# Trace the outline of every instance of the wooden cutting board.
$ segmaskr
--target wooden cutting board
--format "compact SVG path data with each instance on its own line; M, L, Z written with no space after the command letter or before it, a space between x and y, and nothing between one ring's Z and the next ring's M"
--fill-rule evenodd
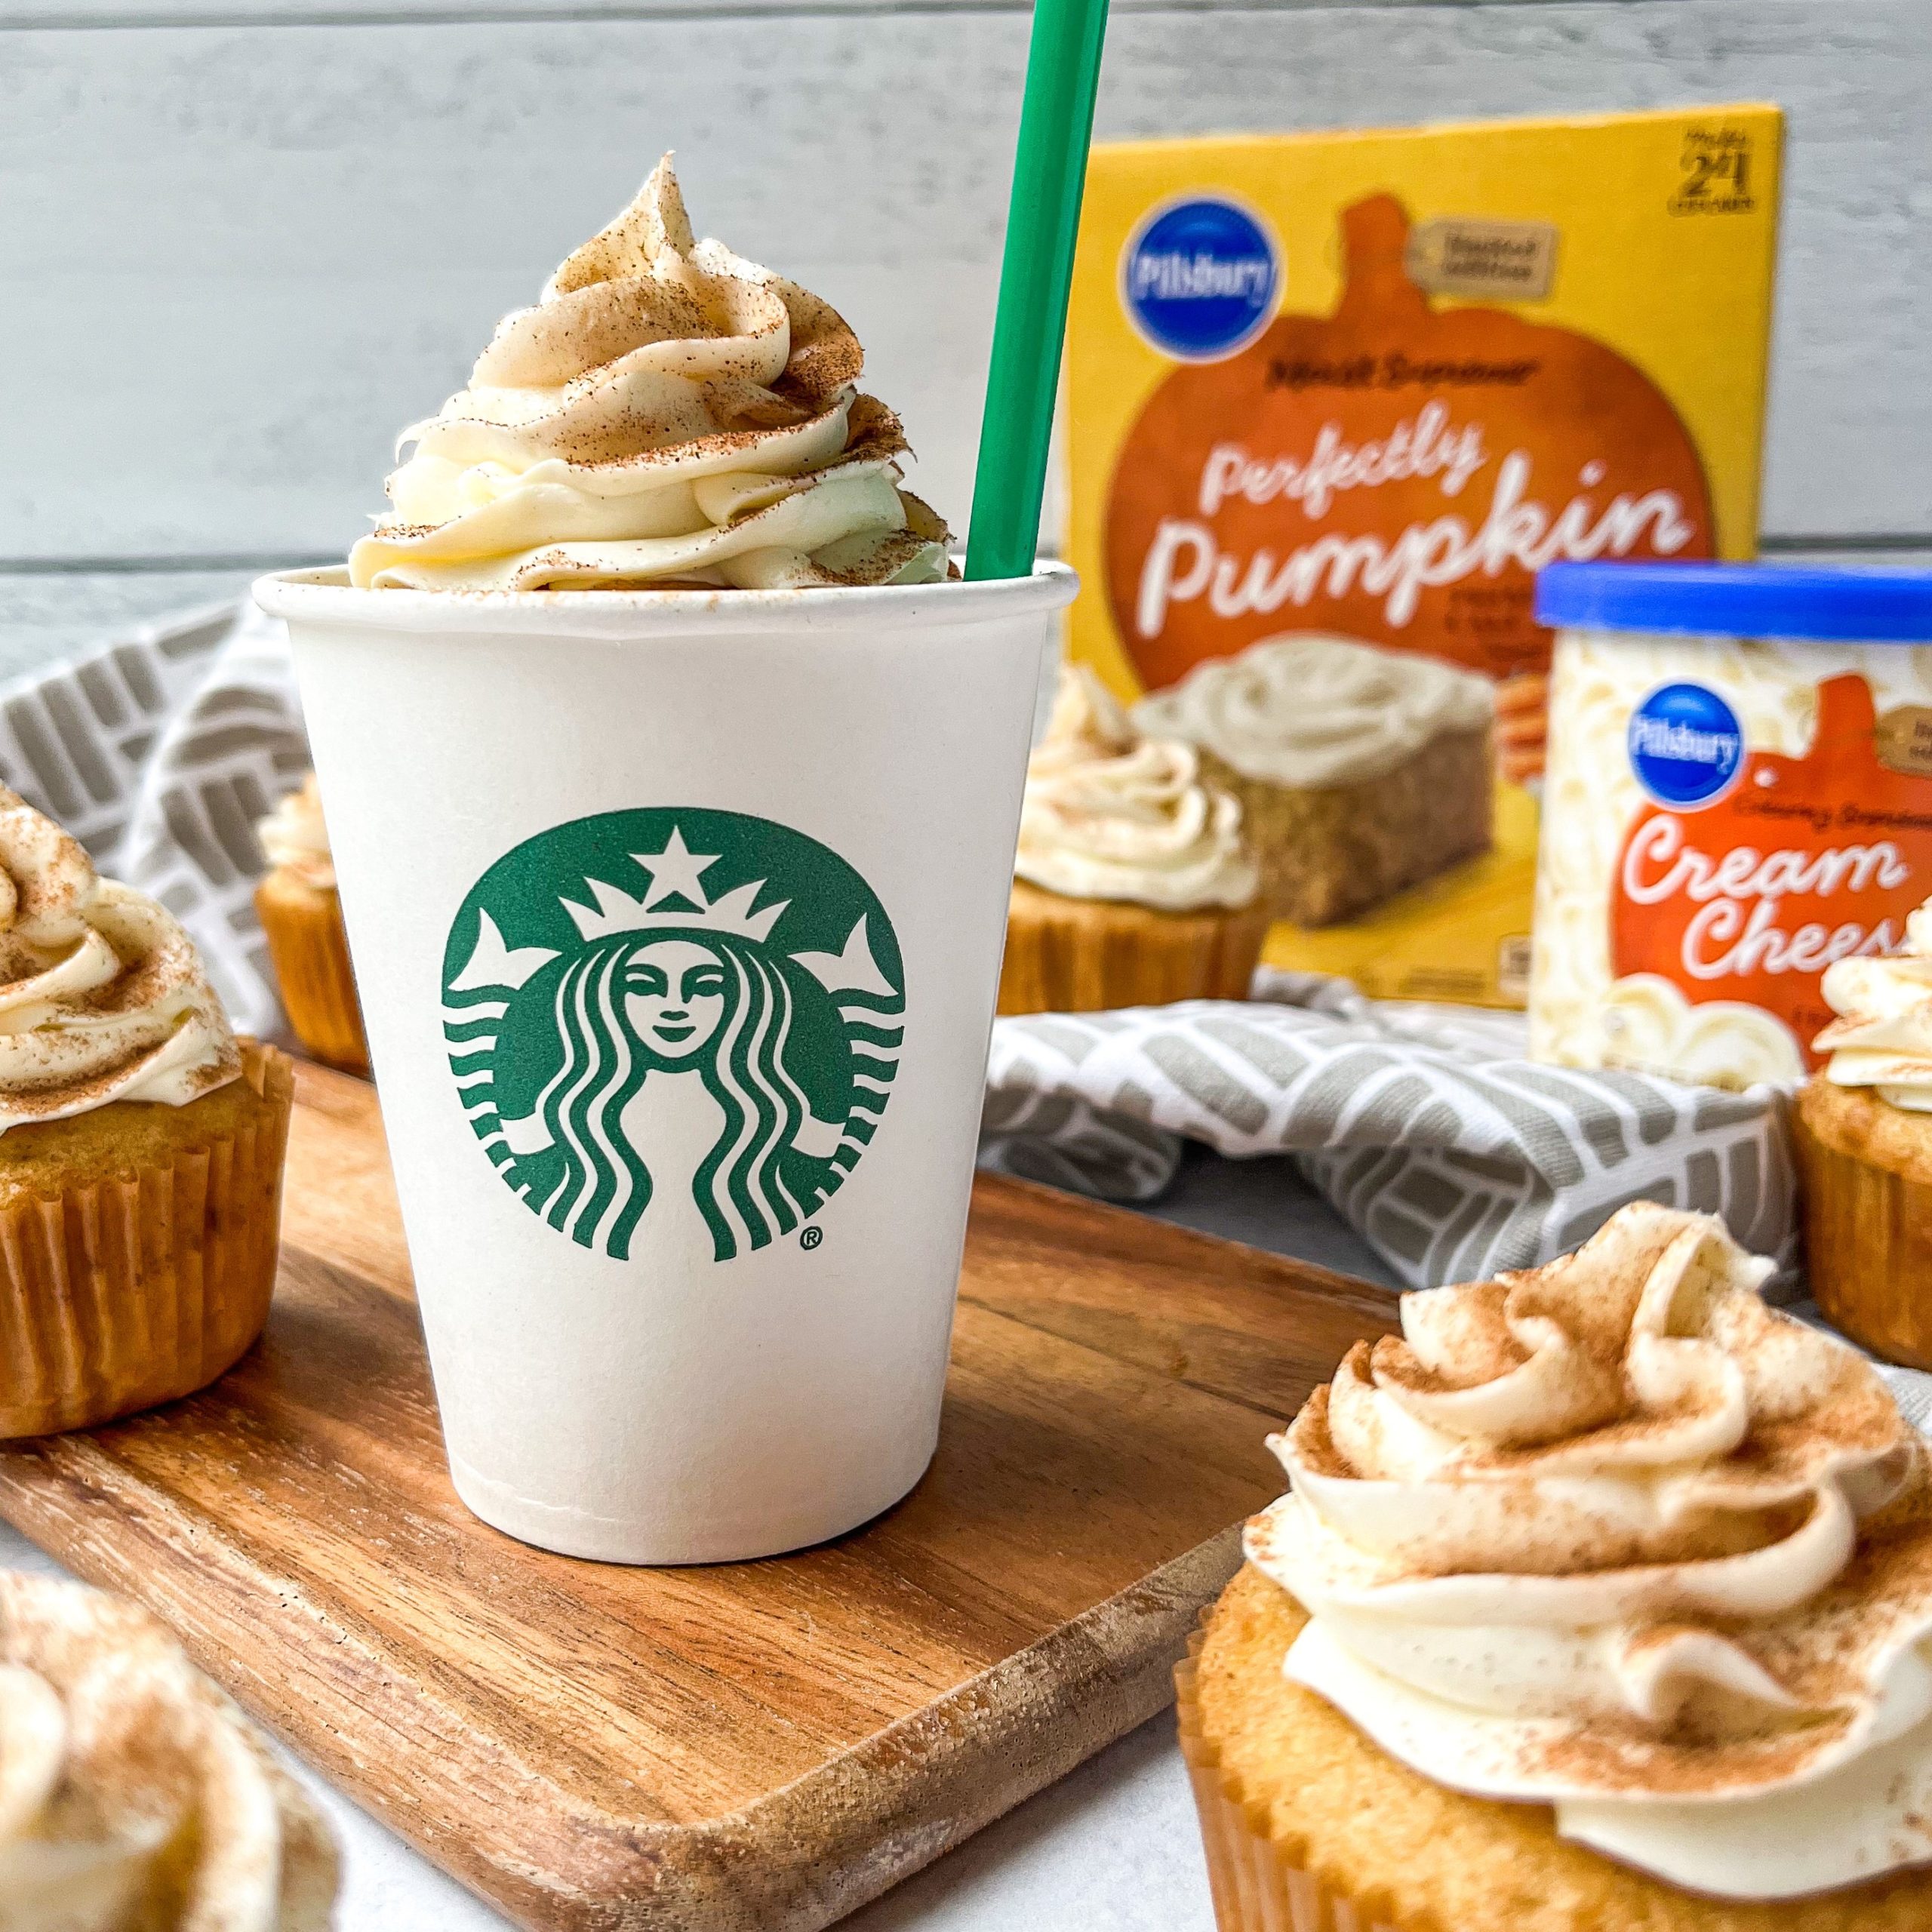
M281 1281L263 1343L211 1391L113 1428L0 1447L0 1513L85 1577L140 1598L177 1629L198 1660L320 1770L464 1881L529 1927L769 1932L821 1927L886 1889L1164 1706L1186 1635L1238 1561L1235 1526L1281 1487L1262 1441L1355 1340L1390 1326L1391 1300L1364 1284L1030 1185L985 1177L977 1185L941 1442L934 1466L911 1497L859 1532L800 1555L734 1566L651 1572L568 1560L518 1544L471 1517L449 1487L374 1089L346 1076L303 1067L291 1144Z

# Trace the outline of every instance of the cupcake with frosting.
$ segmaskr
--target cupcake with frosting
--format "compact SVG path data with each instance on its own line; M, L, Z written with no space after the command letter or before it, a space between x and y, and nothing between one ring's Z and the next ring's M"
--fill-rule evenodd
M216 1378L252 1343L263 1325L276 1271L282 1164L294 1084L286 1057L234 1035L186 933L154 899L98 875L77 841L11 792L0 789L0 1438L88 1426L189 1393Z
M257 829L271 869L257 888L254 900L291 1029L304 1048L318 1060L366 1075L370 1062L318 783L312 771L300 789L286 796Z
M1924 1448L1873 1368L1844 1343L1765 1307L1759 1294L1774 1264L1742 1251L1717 1220L1641 1202L1621 1209L1585 1247L1545 1266L1401 1298L1401 1336L1358 1346L1272 1445L1288 1473L1291 1493L1247 1526L1246 1559L1180 1673L1180 1713L1223 1932L1304 1927L1394 1932L1903 1932L1932 1922L1932 1509Z
M303 1793L275 1762L261 1735L189 1659L157 1620L131 1604L66 1581L0 1572L0 1926L18 1932L327 1932L337 1885L338 1857L327 1826Z
M1894 1361L1932 1369L1932 901L1908 918L1906 950L1897 956L1841 959L1825 972L1821 991L1835 1017L1814 1042L1829 1059L1799 1094L1795 1120L1810 1285L1821 1309L1850 1335Z
M1091 669L1063 669L1045 736L1029 759L998 1009L1003 1014L1109 1009L1199 998L1244 998L1269 921L1260 897L1260 872L1244 841L1240 801L1202 780L1195 748L1182 742L1142 737Z

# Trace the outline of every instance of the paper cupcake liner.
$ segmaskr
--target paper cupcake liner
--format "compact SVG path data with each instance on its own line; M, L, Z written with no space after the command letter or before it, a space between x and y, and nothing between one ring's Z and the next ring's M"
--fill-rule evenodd
M1001 1014L1100 1011L1198 998L1246 998L1270 920L1260 909L1168 913L1135 905L1066 897L1020 882L1013 890L998 1008Z
M1796 1155L1801 1180L1807 1274L1813 1295L1828 1319L1862 1345L1894 1363L1921 1370L1932 1369L1932 1186L1831 1144L1813 1128L1801 1100L1792 1115Z
M170 1160L0 1208L0 1439L88 1426L192 1392L223 1374L257 1338L265 1320L277 1270L281 1175L293 1094L293 1072L285 1055L245 1042L244 1077L269 1104L235 1133L185 1140Z
M369 1055L339 900L334 893L300 885L285 889L272 873L257 891L256 904L291 1029L309 1054L331 1065L360 1074L369 1072Z
M1346 1896L1319 1881L1271 1839L1263 1808L1244 1801L1237 1782L1222 1768L1218 1748L1204 1734L1196 1692L1197 1661L1204 1638L1198 1632L1190 1640L1188 1657L1175 1670L1179 1737L1198 1812L1218 1932L1395 1932L1395 1928L1367 1915Z

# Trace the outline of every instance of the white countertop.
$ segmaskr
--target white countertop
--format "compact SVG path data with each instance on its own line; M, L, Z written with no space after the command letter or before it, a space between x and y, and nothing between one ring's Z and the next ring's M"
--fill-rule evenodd
M849 1932L1211 1932L1213 1921L1191 1801L1169 1714L1164 1713L844 1923ZM1371 1257L1280 1157L1239 1164L1192 1153L1174 1188L1154 1211L1164 1218L1374 1278L1382 1275ZM337 1932L503 1932L512 1922L466 1892L378 1822L295 1765L333 1818L345 1852L345 1880ZM0 1524L0 1565L58 1574L60 1567L8 1526Z

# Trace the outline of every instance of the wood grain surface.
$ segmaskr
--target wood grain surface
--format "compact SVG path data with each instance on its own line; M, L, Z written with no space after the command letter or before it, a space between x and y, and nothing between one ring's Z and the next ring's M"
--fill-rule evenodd
M113 1428L0 1451L0 1513L84 1577L139 1597L179 1630L197 1660L321 1770L462 1879L533 1928L813 1928L872 1898L1163 1706L1186 1633L1238 1560L1234 1526L1281 1486L1262 1441L1358 1337L1387 1329L1392 1302L1364 1284L1012 1180L983 1177L976 1190L941 1444L931 1471L907 1500L856 1534L801 1555L742 1565L649 1572L577 1561L522 1546L472 1518L449 1487L374 1089L345 1076L302 1067L291 1143L281 1282L263 1343L211 1391Z

